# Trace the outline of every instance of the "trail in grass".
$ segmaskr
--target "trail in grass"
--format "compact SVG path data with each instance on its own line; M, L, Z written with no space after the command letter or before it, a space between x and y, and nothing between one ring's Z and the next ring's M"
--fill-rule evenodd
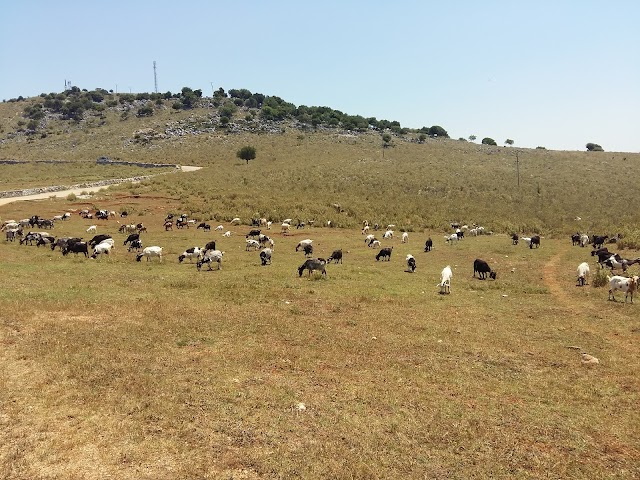
M548 289L559 305L574 314L581 314L586 313L584 305L568 294L567 285L563 280L562 272L559 268L559 264L570 248L564 241L559 245L559 251L543 266L543 276L544 282Z

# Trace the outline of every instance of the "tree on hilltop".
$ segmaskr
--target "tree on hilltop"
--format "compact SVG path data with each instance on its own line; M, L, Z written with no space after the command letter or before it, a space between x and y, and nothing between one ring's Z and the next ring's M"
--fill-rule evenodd
M511 146L514 145L514 140L510 139L506 139L504 143L507 145Z
M486 138L483 138L481 143L484 145L498 146L497 145L497 144L494 139L493 139L489 137L484 137Z
M591 142L586 144L586 149L589 151L604 151L602 147L599 145Z

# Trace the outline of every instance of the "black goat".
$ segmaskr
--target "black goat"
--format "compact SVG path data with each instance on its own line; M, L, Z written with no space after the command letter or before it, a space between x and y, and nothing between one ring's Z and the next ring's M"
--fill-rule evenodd
M75 243L68 244L62 249L62 253L65 257L69 252L76 254L80 253L84 253L85 257L88 257L88 246L87 242L79 242Z
M486 279L486 275L489 274L490 279L496 280L497 275L495 271L491 270L491 269L486 261L477 258L474 262L474 271L473 276L475 277L476 273L478 273L479 278L482 280Z
M376 256L376 261L380 260L381 257L384 262L385 257L389 262L391 257L393 247L384 247L386 248L382 248Z
M534 235L536 236L531 237L531 241L528 248L533 249L534 245L535 245L537 249L540 245L540 236L538 235Z
M425 250L423 251L427 252L431 251L433 247L433 242L431 238L430 237L426 240L425 245Z
M320 271L322 275L326 276L327 275L325 267L325 262L320 259L308 259L298 268L298 272L300 277L301 277L305 269L308 270L308 274L310 277L311 271Z
M134 234L130 234L124 242L123 245L128 245L126 244L140 239L140 234L138 233Z
M335 260L335 263L343 263L342 259L343 257L342 249L340 249L332 252L332 253L328 258L326 263L330 263Z
M605 242L609 237L607 235L601 236L594 235L592 238L592 242L594 249L602 248Z
M93 247L105 240L111 238L112 238L112 236L107 234L101 234L94 236L92 239L87 242L90 247Z
M511 237L512 241L512 245L518 245L519 239L519 237L517 233L513 233Z
M202 228L205 231L209 231L211 230L211 226L210 225L203 222L198 225L197 228L198 229Z

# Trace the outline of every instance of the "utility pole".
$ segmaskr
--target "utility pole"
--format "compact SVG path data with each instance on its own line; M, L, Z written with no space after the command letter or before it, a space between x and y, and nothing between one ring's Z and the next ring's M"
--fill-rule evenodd
M153 61L154 78L155 92L156 93L158 93L157 73L156 70L156 61Z

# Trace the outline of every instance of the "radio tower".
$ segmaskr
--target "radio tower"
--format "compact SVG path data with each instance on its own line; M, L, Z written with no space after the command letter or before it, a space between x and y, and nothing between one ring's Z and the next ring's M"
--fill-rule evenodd
M156 61L153 61L154 79L155 89L155 93L158 93L157 73L156 70Z

